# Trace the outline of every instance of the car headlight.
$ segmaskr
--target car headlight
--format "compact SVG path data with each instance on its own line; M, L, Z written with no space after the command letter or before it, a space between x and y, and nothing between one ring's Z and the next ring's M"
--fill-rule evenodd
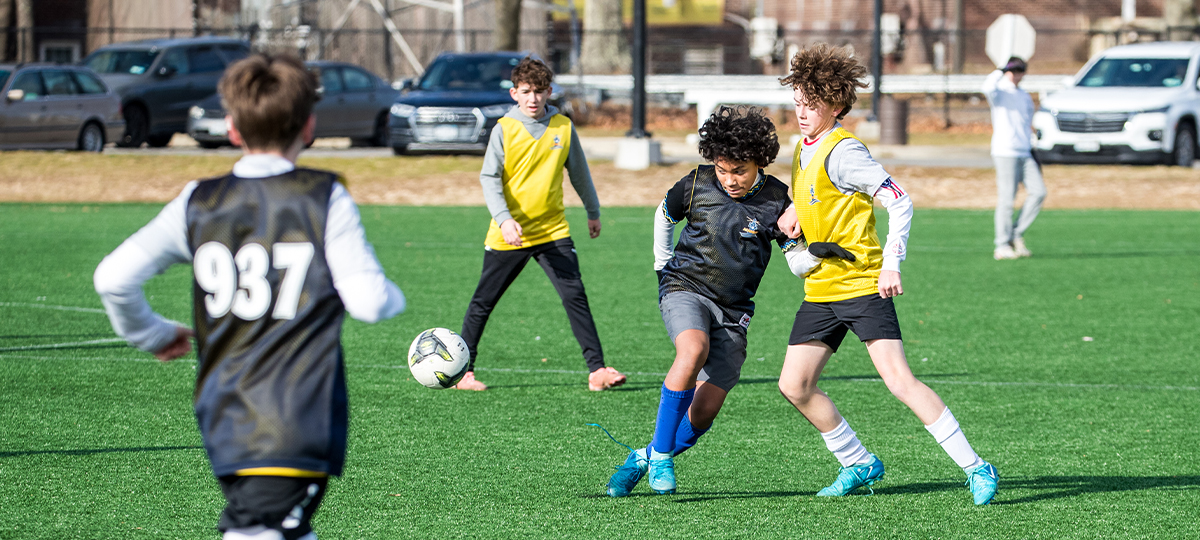
M1153 109L1150 109L1139 111L1135 114L1165 113L1170 109L1170 105L1165 106Z
M497 104L481 108L480 110L486 117L496 118L503 117L511 108L513 104Z
M406 104L400 103L396 103L391 106L390 111L391 115L402 117L407 117L411 115L416 111L416 107Z
M198 106L193 106L189 109L188 113L190 117L196 119L200 119L204 117L205 111L202 107Z

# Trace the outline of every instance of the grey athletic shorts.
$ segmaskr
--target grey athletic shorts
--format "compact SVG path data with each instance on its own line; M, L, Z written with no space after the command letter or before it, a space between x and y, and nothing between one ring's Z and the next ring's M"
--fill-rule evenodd
M728 392L739 382L741 369L745 361L747 344L746 329L739 321L730 320L726 313L712 301L698 294L685 291L669 292L660 299L660 308L665 326L672 342L685 330L694 329L706 332L709 337L709 354L698 376L698 380L714 385ZM748 324L749 320L747 316L742 319Z

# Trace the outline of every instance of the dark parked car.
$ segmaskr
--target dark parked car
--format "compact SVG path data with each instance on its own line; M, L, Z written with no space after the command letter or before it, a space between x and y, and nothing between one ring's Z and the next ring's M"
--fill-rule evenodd
M515 103L509 95L511 71L528 53L512 52L460 53L445 53L438 56L419 79L405 81L402 94L391 108L391 144L395 154L400 155L412 150L485 151L493 127ZM561 93L557 85L552 85L551 104L555 103Z
M119 96L109 90L96 74L84 67L40 64L0 65L0 90L4 100L0 104L0 148L61 148L97 152L102 151L105 143L121 135L124 127Z
M350 137L355 145L388 146L388 112L399 93L380 78L355 65L337 62L317 61L306 63L311 68L319 70L323 97L316 105L314 112L317 118L316 137ZM214 148L229 143L224 117L227 113L222 106L219 95L215 94L190 108L187 132L204 148Z
M84 59L83 64L97 72L112 89L121 96L126 127L124 135L117 142L120 146L137 147L144 143L159 148L168 144L173 134L186 131L188 109L194 104L214 94L219 80L228 64L249 54L250 48L247 42L229 38L207 38L161 39L116 44L102 47Z

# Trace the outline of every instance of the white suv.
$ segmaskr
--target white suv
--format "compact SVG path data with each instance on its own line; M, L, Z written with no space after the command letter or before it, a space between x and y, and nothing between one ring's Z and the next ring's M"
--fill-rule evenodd
M1042 100L1033 120L1036 137L1035 148L1038 158L1044 162L1079 163L1167 163L1190 167L1197 156L1197 119L1200 115L1200 42L1158 42L1114 47L1103 52L1088 62L1064 89L1053 93Z

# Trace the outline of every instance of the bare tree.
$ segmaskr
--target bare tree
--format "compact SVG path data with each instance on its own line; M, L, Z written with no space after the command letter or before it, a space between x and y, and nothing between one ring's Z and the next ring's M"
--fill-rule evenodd
M495 23L495 46L496 50L514 51L519 50L520 18L521 10L521 0L496 0L495 5L496 12Z
M33 48L33 22L32 0L16 0L17 14L17 27L19 28L18 39L18 62L30 62L35 60Z
M623 35L622 4L621 0L589 0L585 6L581 60L585 72L603 74L628 71L631 61L628 45Z
M9 25L12 9L12 4L11 0L0 0L0 62L7 61L7 44L8 40L7 29Z

